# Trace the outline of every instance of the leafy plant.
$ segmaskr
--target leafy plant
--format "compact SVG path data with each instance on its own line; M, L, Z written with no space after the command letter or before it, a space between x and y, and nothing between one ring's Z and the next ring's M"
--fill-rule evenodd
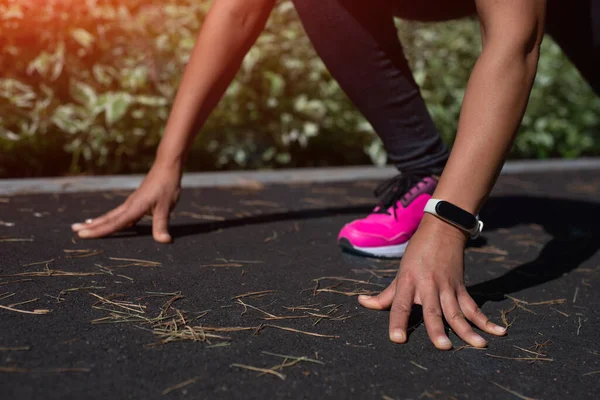
M0 177L146 172L151 164L184 68L211 1L192 0L44 0L6 0L0 3L0 66ZM246 58L237 77L195 141L187 167L194 170L286 167L385 163L385 152L369 124L353 107L314 52L290 1L279 1L266 29ZM571 157L600 154L599 129L600 102L553 42L545 41L535 88L511 157ZM465 86L481 46L477 21L469 20L438 24L398 22L399 33L431 113L445 141L452 143Z

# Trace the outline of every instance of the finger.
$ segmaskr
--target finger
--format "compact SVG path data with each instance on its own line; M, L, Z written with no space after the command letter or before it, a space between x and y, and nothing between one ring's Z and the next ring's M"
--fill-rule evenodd
M87 229L92 229L104 223L109 219L118 217L118 215L122 214L126 209L125 203L118 207L95 219L88 219L83 223L76 223L71 226L74 232L78 232Z
M363 307L375 310L386 310L390 308L392 304L394 297L396 289L396 278L384 291L375 296L362 295L358 296L358 301Z
M458 293L458 300L460 307L463 311L466 318L474 324L480 329L488 333L493 334L498 336L502 336L506 334L506 328L500 326L492 322L485 316L476 303L465 289Z
M73 232L77 232L84 229L95 220L91 219L87 219L83 222L82 223L80 222L72 224L71 227Z
M482 348L487 346L486 340L476 333L473 330L471 326L467 321L459 305L455 291L450 288L441 294L441 304L443 313L447 322L458 336L467 343L474 347Z
M412 309L415 287L413 282L404 277L401 277L398 282L390 313L390 321L389 332L390 340L396 343L405 343L407 340L407 331L409 319Z
M435 347L441 350L449 350L452 348L452 344L445 332L442 317L442 312L440 304L439 292L432 282L423 285L421 298L422 302L424 321L429 336Z
M103 237L109 235L132 225L141 219L144 213L143 209L137 209L127 208L125 211L115 217L106 218L103 222L92 227L87 228L78 232L79 237L86 239Z
M154 240L160 243L170 243L172 240L172 238L168 232L168 227L170 208L168 205L166 206L158 204L154 210L153 215L153 234Z

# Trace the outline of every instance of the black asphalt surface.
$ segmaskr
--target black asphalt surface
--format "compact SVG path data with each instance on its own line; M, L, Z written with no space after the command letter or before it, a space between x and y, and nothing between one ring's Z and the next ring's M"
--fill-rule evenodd
M466 276L469 289L487 315L498 323L510 322L509 335L501 339L484 334L490 345L485 351L468 348L451 332L455 351L438 352L429 341L417 308L408 345L395 345L387 339L388 312L365 311L356 303L356 293L381 290L392 278L398 263L357 257L339 252L335 239L341 225L365 214L373 206L371 191L376 182L263 186L252 181L240 188L185 190L173 217L174 244L162 245L152 242L148 220L118 237L86 241L72 239L70 224L99 214L121 203L126 193L102 193L0 196L0 306L0 332L0 399L219 399L223 398L438 399L597 399L600 392L600 347L598 343L600 291L600 177L597 172L550 173L502 177L481 215L486 224L483 237L470 244L466 254ZM235 365L268 368L283 364L283 368L266 374ZM263 352L309 358L320 363L277 357ZM14 310L35 311L39 314L25 314Z

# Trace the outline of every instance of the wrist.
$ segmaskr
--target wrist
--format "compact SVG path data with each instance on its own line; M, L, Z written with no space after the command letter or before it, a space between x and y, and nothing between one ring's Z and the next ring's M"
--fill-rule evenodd
M453 237L460 241L464 244L466 244L469 238L469 234L462 230L431 214L425 213L419 227L420 231L422 229L426 230L430 234L441 234L445 236Z
M173 168L182 169L185 161L185 155L180 153L175 152L165 149L161 146L159 146L156 155L154 163L155 165L159 165L168 168Z

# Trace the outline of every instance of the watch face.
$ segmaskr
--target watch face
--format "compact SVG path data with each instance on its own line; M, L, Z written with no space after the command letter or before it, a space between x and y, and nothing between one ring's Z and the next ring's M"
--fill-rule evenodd
M436 207L436 211L440 216L449 220L457 224L466 228L471 229L476 226L477 220L473 215L466 211L448 202L444 201L440 201Z

